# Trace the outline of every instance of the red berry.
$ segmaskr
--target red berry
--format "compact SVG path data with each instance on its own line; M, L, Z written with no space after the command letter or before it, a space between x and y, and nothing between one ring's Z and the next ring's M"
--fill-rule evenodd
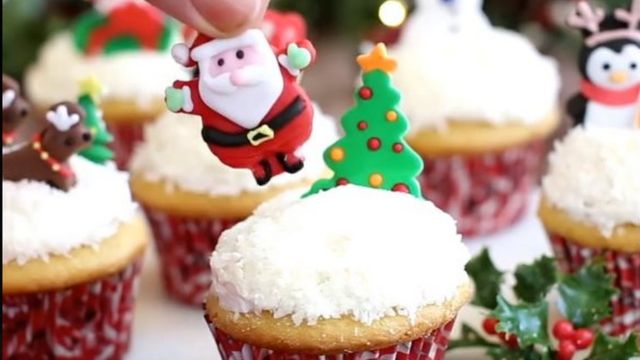
M366 130L368 127L368 123L366 121L362 120L363 121L359 121L357 125L358 129L362 131Z
M349 183L349 181L347 179L343 178L339 178L336 183L337 183L338 186L342 186L350 184Z
M403 144L399 143L397 143L393 144L393 148L392 146L394 152L398 153L402 152L404 148Z
M487 334L491 335L495 335L497 334L496 327L499 322L497 319L488 317L484 320L482 324L484 330Z
M519 344L517 336L513 334L509 335L503 332L499 333L498 332L498 336L503 343L507 345L511 348L518 348Z
M558 354L557 352L556 360L571 360L574 356L577 350L575 345L569 340L562 340L559 345L558 348Z
M589 348L593 344L594 338L594 334L592 330L588 329L577 329L573 335L572 340L576 347L576 348L581 350Z
M552 330L554 337L559 340L563 340L572 339L573 335L574 335L575 331L573 324L567 320L559 320L554 325Z

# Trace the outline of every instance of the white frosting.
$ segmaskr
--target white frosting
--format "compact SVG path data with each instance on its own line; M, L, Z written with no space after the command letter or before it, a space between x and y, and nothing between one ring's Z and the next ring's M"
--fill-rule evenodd
M71 33L65 32L55 35L44 45L35 64L28 69L25 79L25 91L36 104L50 104L60 101L74 99L78 94L78 81L89 76L95 75L104 85L106 92L105 97L113 99L135 101L142 107L164 97L164 89L178 79L186 79L187 75L184 69L175 63L169 52L161 52L146 50L126 52L105 56L97 56L89 57L79 52L74 46Z
M550 156L550 170L543 180L544 195L553 205L565 211L574 219L597 226L606 237L612 235L616 226L626 224L640 225L640 130L628 130L601 128L592 129L576 128L563 140L556 143L554 152Z
M54 254L68 254L71 250L83 246L97 246L105 239L115 234L122 223L131 220L137 208L131 197L126 173L117 171L113 166L99 166L80 157L74 157L69 161L77 176L77 185L68 192L57 190L44 183L24 180L19 182L3 181L2 190L2 242L3 264L15 260L21 264L33 259L45 259Z
M262 187L257 185L253 176L249 170L230 168L219 161L211 152L200 136L202 125L199 117L189 115L168 113L153 123L146 126L144 132L145 141L136 148L130 166L132 172L143 176L149 181L165 181L168 186L167 191L173 191L175 186L183 190L212 195L237 195L245 191L256 192L304 180L313 180L321 176L326 170L322 156L324 149L338 138L334 120L321 112L316 105L313 132L310 139L301 150L306 159L304 168L296 174L284 174L274 177L268 185Z
M413 125L412 129L446 129L448 120L468 121L482 121L495 125L511 123L532 124L543 119L555 109L560 85L560 79L556 63L550 58L541 55L527 39L517 33L492 27L481 10L480 1L458 1L449 6L439 0L424 0L416 13L410 20L399 43L390 49L390 54L397 58L400 65L394 76L394 82L403 93L403 106Z
M454 220L430 202L405 194L348 185L302 199L299 192L286 193L259 207L251 217L222 234L211 261L213 279L212 292L219 297L222 308L237 313L271 311L276 318L290 315L296 324L307 322L312 324L321 319L350 316L365 324L386 316L403 315L414 321L417 311L423 306L441 304L457 295L459 286L469 281L464 269L470 255L458 235Z

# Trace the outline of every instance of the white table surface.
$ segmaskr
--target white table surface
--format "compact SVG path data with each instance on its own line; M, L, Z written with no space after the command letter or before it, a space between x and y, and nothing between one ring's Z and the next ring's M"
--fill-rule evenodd
M204 321L202 309L184 306L169 299L165 296L159 275L158 266L154 252L150 251L143 271L139 298L136 305L136 314L132 347L128 359L133 360L200 360L210 359L219 360L219 356L213 340ZM493 259L501 270L513 270L518 263L529 262L544 254L550 254L551 250L540 224L535 215L537 204L537 197L533 198L529 212L523 220L510 229L489 237L470 239L465 242L474 255L484 247L489 247ZM472 359L484 359L482 352L465 350L447 354L447 359L455 360ZM470 322L477 322L478 314L472 309L464 309L458 318Z

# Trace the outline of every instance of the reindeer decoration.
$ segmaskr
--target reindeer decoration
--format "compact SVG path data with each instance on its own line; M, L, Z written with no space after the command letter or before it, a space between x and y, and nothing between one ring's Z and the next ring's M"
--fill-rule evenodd
M2 104L3 108L2 125L2 146L9 146L14 144L16 139L16 130L29 116L31 112L31 106L22 96L19 84L12 78L3 74L2 81Z
M578 3L576 11L568 17L568 24L583 31L584 44L579 56L579 67L583 77L581 92L572 98L568 105L568 111L576 123L588 126L602 126L624 128L630 128L638 125L635 118L640 94L640 0L633 0L630 9L618 9L608 15L602 9L594 8L585 1Z
M53 187L66 191L72 188L76 182L76 177L68 162L69 158L91 144L92 134L84 125L85 113L83 109L75 103L67 102L62 102L52 106L46 114L46 127L35 136L31 143L3 156L3 179L11 181L30 180L46 182Z

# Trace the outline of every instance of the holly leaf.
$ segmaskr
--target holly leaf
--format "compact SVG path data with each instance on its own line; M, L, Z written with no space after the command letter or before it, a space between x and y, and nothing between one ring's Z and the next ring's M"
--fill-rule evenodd
M533 303L544 299L549 291L557 281L557 268L555 264L555 260L551 257L543 256L531 264L524 264L517 267L515 273L515 277L517 282L514 287L514 291L518 298L526 302Z
M472 303L479 306L489 309L494 309L497 305L497 298L500 292L500 288L503 278L503 273L498 270L491 259L488 251L485 247L482 252L471 260L466 266L466 271L475 283L475 295Z
M610 337L599 332L597 336L590 355L586 360L599 360L622 359L629 359L640 356L640 349L638 346L638 338L637 334L631 334L626 340L615 337Z
M535 303L526 303L513 305L509 303L501 295L497 299L498 305L495 310L491 313L494 318L498 319L499 323L497 327L498 332L503 332L517 336L520 347L525 347L538 344L548 346L550 343L547 331L548 317L548 304L545 300Z
M500 345L490 342L484 339L482 335L469 326L463 323L461 337L457 339L449 341L448 350L452 350L457 348L480 347L499 347Z
M558 302L558 308L563 315L576 326L581 327L590 327L610 315L611 309L609 305L611 297L618 292L613 285L613 276L609 275L602 262L596 262L584 267L574 274L565 276L559 281L558 286L559 297Z
M487 355L494 360L550 360L551 358L548 352L541 353L537 352L533 346L530 346L523 349L519 348L514 349L506 347L492 348L487 351Z

